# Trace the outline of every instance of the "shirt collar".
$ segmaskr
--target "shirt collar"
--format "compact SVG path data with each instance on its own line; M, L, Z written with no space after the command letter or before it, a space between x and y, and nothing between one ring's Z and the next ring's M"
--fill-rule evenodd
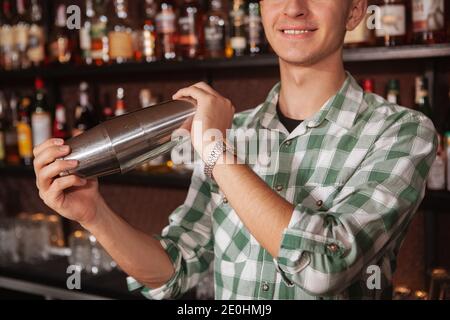
M300 126L305 124L310 128L318 127L325 119L334 123L344 128L349 129L353 126L362 106L364 98L364 92L355 79L347 71L347 78L339 91L326 102L319 111L309 118L304 121ZM281 87L281 83L277 83L272 89L260 109L255 112L253 120L259 121L261 126L270 130L275 130L287 133L287 131L278 119L276 108L278 101Z

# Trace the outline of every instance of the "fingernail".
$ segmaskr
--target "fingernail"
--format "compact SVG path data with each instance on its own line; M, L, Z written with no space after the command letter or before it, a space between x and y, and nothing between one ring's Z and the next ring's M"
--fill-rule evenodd
M75 167L79 165L79 162L76 160L70 160L69 163L70 165Z
M66 152L69 151L69 147L67 146L63 146L58 149L62 152Z
M64 140L60 139L55 139L54 142L55 145L63 145L64 144Z

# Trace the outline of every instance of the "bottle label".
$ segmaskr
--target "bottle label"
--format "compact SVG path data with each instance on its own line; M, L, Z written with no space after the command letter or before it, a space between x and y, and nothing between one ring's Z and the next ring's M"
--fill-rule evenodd
M106 30L107 26L105 22L100 21L93 24L92 24L90 32L90 38L95 39L101 39L106 36Z
M80 48L85 52L90 50L91 46L91 40L90 31L90 27L86 26L83 26L80 31Z
M413 0L413 31L416 32L434 31L439 30L444 28L444 0Z
M142 34L143 48L143 55L147 58L154 58L156 55L155 49L156 43L156 39L155 35L152 31L148 30L144 30Z
M219 25L215 25L211 26L205 27L205 45L208 50L213 51L217 51L224 50L224 27Z
M4 161L5 159L5 154L6 156L5 149L5 136L1 130L0 133L0 161Z
M405 5L385 5L381 7L381 19L380 23L381 27L376 29L376 37L382 37L386 35L395 36L402 36L406 34L406 12Z
M44 112L42 113L34 113L32 116L32 125L33 141L35 147L41 144L51 138L51 118L49 113Z
M0 43L2 47L6 49L10 49L13 47L14 43L13 29L8 25L3 25L0 30Z
M69 62L71 57L71 53L69 49L69 39L65 37L61 37L54 41L51 45L51 54L52 60L57 61L60 63L65 63Z
M166 34L169 33L173 33L176 31L175 20L176 22L176 17L174 13L169 11L170 12L162 12L156 16L156 21L158 33L162 33Z
M131 59L133 56L133 43L131 34L127 32L119 31L113 31L109 33L110 54L110 58L114 59L119 58Z
M30 125L26 123L20 122L17 125L18 144L19 154L22 158L31 158L32 156L33 143L32 140L32 133Z
M180 45L197 45L198 43L198 39L195 30L195 19L194 15L190 14L188 16L179 18L179 37L178 41Z
M25 50L27 47L28 43L29 29L29 25L22 23L18 23L13 29L14 38L15 44L18 48Z
M246 48L246 38L244 37L232 37L230 40L231 47L235 50L245 50Z
M28 58L32 63L38 64L44 61L45 57L44 38L44 34L43 30L40 26L36 25L31 25L30 29L28 41L28 48L27 52Z

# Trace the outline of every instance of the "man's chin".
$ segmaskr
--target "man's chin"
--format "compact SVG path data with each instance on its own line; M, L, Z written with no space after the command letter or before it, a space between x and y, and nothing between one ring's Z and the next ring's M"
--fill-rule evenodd
M281 56L279 55L280 62L291 65L298 66L302 66L306 67L314 65L320 58L319 55L315 55L299 56L291 56L287 55Z

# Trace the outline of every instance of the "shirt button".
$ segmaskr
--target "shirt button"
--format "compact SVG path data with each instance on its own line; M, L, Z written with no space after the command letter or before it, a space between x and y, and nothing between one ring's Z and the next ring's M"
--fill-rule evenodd
M339 246L337 244L333 243L331 245L330 243L327 247L330 252L335 253L339 250Z
M324 203L323 202L322 200L318 200L316 203L316 204L318 207L322 207Z
M291 140L288 141L284 144L288 147L291 146L292 142Z
M276 191L280 192L283 191L283 186L281 185L277 185L276 187Z
M223 197L223 202L224 204L228 204L228 199L225 197Z
M265 292L268 292L270 288L268 283L266 282L264 282L262 286L262 290Z

